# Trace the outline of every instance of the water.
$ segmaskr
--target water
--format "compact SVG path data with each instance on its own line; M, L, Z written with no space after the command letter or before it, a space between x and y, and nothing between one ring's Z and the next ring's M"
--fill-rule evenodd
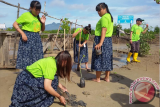
M117 55L115 57L113 57L113 68L121 68L122 66L127 65L127 61L126 62L127 54L122 54L122 53L116 53ZM77 69L77 64L75 63L72 65L72 69ZM86 68L84 62L83 64L81 64L81 68ZM91 64L88 64L88 67L91 68ZM133 60L133 58L131 57L131 60ZM114 53L115 54L115 53Z

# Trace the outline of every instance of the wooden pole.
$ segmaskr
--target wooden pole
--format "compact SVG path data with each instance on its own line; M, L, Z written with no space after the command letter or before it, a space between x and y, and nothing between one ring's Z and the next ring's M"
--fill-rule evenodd
M17 16L17 20L19 18L19 14L20 4L18 2L18 7Z
M70 27L69 34L69 48L70 50L72 46L71 43L72 45L71 39L72 41L72 36L70 36L71 35L71 31L72 23L70 21Z
M44 14L45 12L46 2L45 0L44 7Z
M63 18L62 19L59 26L56 37L54 41L53 46L55 46L57 37L58 37L59 32L61 25Z
M76 26L77 20L76 18L75 26L75 30L76 30Z
M16 45L18 33L17 31L15 34L15 36L14 49L13 56L13 60L15 60L15 57ZM17 18L18 19L19 18L19 14L20 4L18 3Z
M79 46L78 58L78 63L77 70L79 66L80 69L80 61L79 63L80 59L80 48ZM82 30L80 33L79 40L79 44L81 44L81 34ZM83 26L82 27L83 29Z
M73 45L74 45L73 48L75 46L74 50L75 49L76 51L76 42L74 43L74 39L76 38L73 38ZM75 28L74 33L76 29L76 24L75 25ZM77 23L77 19L76 18L76 22L74 23ZM73 50L73 54L74 56L74 52Z
M64 30L64 52L65 50L65 28Z

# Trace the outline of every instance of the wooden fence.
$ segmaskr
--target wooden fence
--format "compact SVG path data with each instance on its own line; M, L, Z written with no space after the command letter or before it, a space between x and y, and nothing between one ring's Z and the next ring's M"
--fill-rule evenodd
M19 43L20 35L17 31L0 31L0 68L15 68L16 62L16 60L18 48ZM48 35L48 37L46 38L42 38L43 50L44 54L47 50L48 49L50 49L50 52L54 53L54 50L60 51L64 50L64 43L65 45L65 50L71 51L69 50L73 49L73 40L71 36L71 34L66 34L65 41L64 40L63 36L65 35L63 34L59 34L59 36L55 42L55 39L57 35L58 34L53 33L47 34L43 33L39 35L42 35L40 36L44 35ZM56 45L53 45L54 44Z

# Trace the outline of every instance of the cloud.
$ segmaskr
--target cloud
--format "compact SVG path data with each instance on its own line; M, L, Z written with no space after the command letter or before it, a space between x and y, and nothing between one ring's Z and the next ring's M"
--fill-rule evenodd
M67 17L71 17L71 15L72 14L68 13L64 15Z
M160 17L160 13L154 13L153 15L156 17Z
M53 0L50 5L51 6L65 6L65 4L64 0Z
M76 9L85 10L86 8L87 7L82 4L74 4L72 5L71 5L66 6L70 9Z
M0 18L3 18L8 16L8 14L0 14Z
M135 6L130 8L129 8L123 11L125 12L122 13L127 14L132 14L137 13L135 14L140 13L141 13L146 11L152 8L150 7L152 6Z

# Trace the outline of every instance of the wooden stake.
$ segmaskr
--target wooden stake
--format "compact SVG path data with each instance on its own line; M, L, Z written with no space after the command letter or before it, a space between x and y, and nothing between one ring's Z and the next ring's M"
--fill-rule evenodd
M44 14L45 12L46 2L45 0L44 7Z
M18 2L18 6L17 15L17 20L19 18L19 14L20 4Z
M61 25L61 24L63 20L63 17L62 19L59 26L56 37L54 41L53 46L54 47L56 43L56 40L58 36Z
M74 43L74 39L76 38L73 38L73 45L74 45L73 48L75 46L74 50L75 49L76 51L76 42ZM76 29L76 24L75 25L75 28L74 33ZM77 19L76 18L76 22L74 23L77 23ZM74 52L73 50L73 54L74 56Z
M65 50L65 28L64 30L64 52Z
M72 44L71 39L72 41L72 36L69 35L69 48L70 50L72 45L70 44ZM71 29L72 23L70 21L70 27L69 34L71 34Z
M79 66L80 65L79 60L80 62L80 48L79 46L78 58L78 63L77 70ZM81 44L81 34L82 30L80 33L79 40L79 44ZM83 26L82 27L83 29Z

